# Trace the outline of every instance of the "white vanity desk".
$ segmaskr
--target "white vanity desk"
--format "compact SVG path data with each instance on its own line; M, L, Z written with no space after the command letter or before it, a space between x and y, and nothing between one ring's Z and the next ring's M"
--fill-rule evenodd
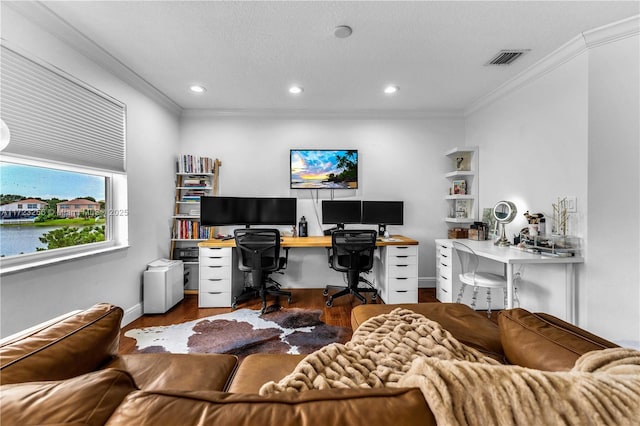
M565 274L566 304L567 321L575 324L576 301L575 296L575 264L584 262L584 258L579 256L567 257L559 257L545 256L521 250L514 247L503 247L495 246L492 240L479 241L464 239L458 241L468 246L475 251L478 256L505 264L505 273L507 280L507 309L513 308L514 278L514 265L523 264L565 264ZM456 264L451 257L449 262L445 261L446 256L454 256L451 239L436 239L436 275L437 295L440 290L440 286L448 284L446 280L450 280L448 292L452 298L452 282L457 280Z

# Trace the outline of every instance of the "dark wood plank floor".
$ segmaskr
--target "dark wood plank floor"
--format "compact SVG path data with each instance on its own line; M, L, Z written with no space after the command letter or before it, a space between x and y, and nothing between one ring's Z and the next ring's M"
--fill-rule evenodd
M186 295L185 299L165 314L143 315L122 329L120 343L120 354L131 353L135 348L135 340L124 336L124 332L131 329L144 327L176 324L218 314L232 312L232 308L198 308L197 295ZM282 306L309 309L319 309L323 311L322 320L329 325L347 327L351 326L350 316L352 307L359 305L360 301L352 296L347 296L336 299L330 309L325 304L326 298L322 294L322 289L292 289L292 303L288 306L285 299L281 300ZM437 302L434 288L420 288L419 293L419 302ZM259 298L242 304L237 308L260 309L262 304Z

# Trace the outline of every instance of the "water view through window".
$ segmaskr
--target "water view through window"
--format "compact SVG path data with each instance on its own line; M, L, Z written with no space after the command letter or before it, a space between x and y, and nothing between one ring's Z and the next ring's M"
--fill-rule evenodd
M0 162L0 256L5 257L31 253L44 250L73 246L101 241L105 241L105 191L107 178L103 176L21 164Z

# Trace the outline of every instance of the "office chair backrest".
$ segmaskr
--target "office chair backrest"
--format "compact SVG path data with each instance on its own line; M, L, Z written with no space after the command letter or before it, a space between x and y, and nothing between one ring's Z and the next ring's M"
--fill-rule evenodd
M453 247L455 250L459 259L461 266L461 270L462 274L470 273L475 274L477 270L479 263L479 259L476 253L468 246L464 244L457 241L453 241Z
M260 270L266 272L278 270L280 263L280 233L278 229L235 229L234 234L238 259L238 269L246 271Z
M355 270L366 271L372 269L373 265L374 251L376 247L376 240L377 232L370 230L339 230L332 233L332 267L337 270L345 272L351 270Z

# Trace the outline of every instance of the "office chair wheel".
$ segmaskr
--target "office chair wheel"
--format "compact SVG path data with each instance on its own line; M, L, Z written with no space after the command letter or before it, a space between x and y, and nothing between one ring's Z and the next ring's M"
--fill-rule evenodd
M237 303L233 302L231 305L231 308L235 310L236 308L237 310Z
M377 300L377 292L374 292L372 296L371 295L371 300L372 302Z
M332 307L333 301L334 300L329 299L328 301L327 299L326 306L328 307Z
M327 295L328 297L328 289L324 289L322 295L326 297Z
M287 303L290 304L292 302L292 298L290 295L287 299Z

